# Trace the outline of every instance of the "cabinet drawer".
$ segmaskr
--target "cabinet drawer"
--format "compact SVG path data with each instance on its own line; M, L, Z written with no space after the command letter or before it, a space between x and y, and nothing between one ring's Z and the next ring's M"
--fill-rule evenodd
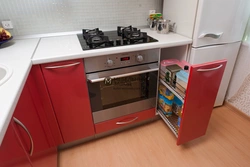
M126 126L127 125L128 125L142 121L147 119L152 118L155 116L155 108L151 108L153 109L150 109L135 113L121 117L110 120L96 124L95 125L95 129L97 134L100 133L108 131L114 129Z

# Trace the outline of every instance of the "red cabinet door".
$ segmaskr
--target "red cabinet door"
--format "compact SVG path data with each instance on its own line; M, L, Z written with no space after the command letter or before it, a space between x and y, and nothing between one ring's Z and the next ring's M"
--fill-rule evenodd
M58 124L55 113L54 112L50 97L44 79L41 69L40 65L37 65L33 66L30 72L29 77L27 81L31 95L39 115L41 121L44 128L46 132L51 132L51 135L47 133L47 137L53 140L54 141L53 145L56 146L63 144L63 141L61 133Z
M221 79L223 75L226 64L226 60L218 61L196 65L192 65L190 69L188 84L187 86L181 122L177 140L177 145L179 145L199 137L205 134L210 118L212 112L215 99L220 85Z
M45 80L51 99L56 115L63 138L65 143L79 139L94 135L94 128L88 93L86 79L84 71L83 59L78 60L73 60L54 63L45 64L41 65L42 70Z
M0 147L0 166L3 167L31 167L29 158L28 157L24 149L20 143L16 134L13 128L13 125L12 120L5 134L5 136Z
M47 134L50 134L50 132L45 132L44 128L40 119L35 105L34 104L28 85L29 84L25 84L16 107L15 110L13 117L14 117L15 127L17 130L21 139L23 140L23 144L25 145L26 151L30 154L34 154L44 150L48 149L53 146L53 141L50 141L48 137L47 139Z
M39 167L39 164L43 164L44 159L46 159L47 165L52 166L57 166L57 150L50 130L47 122L44 118L44 113L39 103L35 103L36 97L32 96L31 91L36 91L33 89L31 89L32 85L33 85L31 76L29 76L20 96L19 100L15 109L13 117L14 122L13 125L15 131L18 137L24 148L24 149L32 163L33 166L36 161L36 167ZM44 154L49 152L50 150L50 154Z

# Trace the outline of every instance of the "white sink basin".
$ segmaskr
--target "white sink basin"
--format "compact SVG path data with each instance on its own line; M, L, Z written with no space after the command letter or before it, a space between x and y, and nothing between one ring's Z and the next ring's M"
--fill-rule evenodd
M5 65L1 64L0 65L0 87L2 85L11 77L12 73L12 69L11 69Z

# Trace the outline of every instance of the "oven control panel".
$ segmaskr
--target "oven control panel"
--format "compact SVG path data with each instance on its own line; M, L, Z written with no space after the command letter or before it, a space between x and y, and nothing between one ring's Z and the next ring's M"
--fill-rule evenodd
M85 69L86 73L98 71L125 67L142 64L153 62L157 62L159 59L160 53L160 49L149 49L151 50L147 50L132 52L122 53L109 55L105 55L96 57L85 58L84 61L85 65Z

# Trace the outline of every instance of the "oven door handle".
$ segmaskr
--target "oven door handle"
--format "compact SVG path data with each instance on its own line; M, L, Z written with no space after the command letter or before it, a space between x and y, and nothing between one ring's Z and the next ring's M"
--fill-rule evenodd
M139 71L128 73L116 75L108 77L99 78L93 79L89 79L88 77L88 81L92 83L101 82L107 80L118 78L126 77L140 74L151 72L158 71L159 68L152 68L154 69L150 69Z

